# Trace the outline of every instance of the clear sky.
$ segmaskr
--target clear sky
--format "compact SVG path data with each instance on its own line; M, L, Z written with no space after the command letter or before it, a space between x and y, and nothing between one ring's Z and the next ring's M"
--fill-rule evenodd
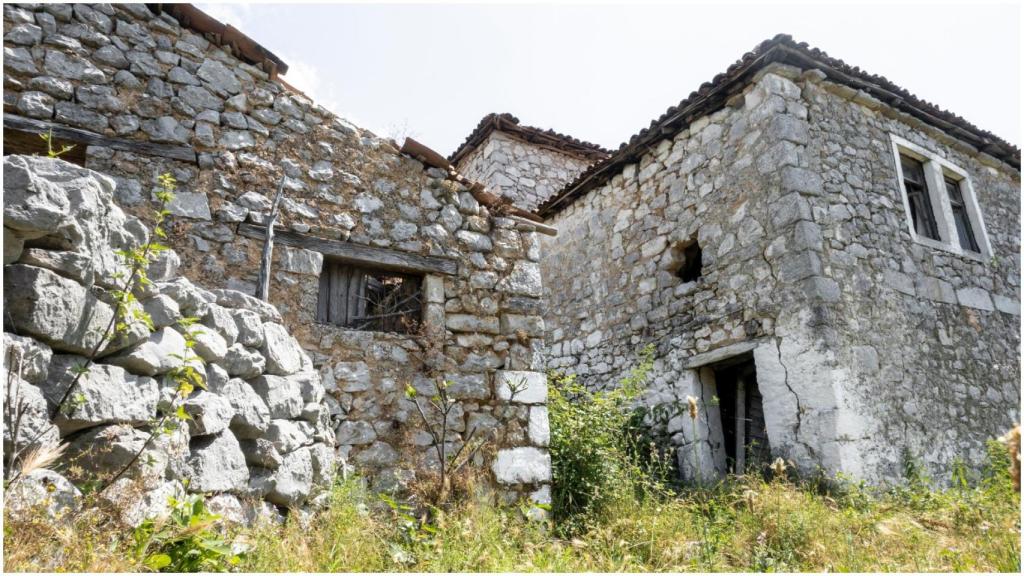
M511 112L524 124L554 129L613 149L727 67L762 40L784 32L870 73L877 74L1015 144L1020 143L1020 7L1016 5L819 5L741 5L713 4L661 5L285 4L199 4L199 8L238 28L282 58L291 68L285 78L332 111L382 136L412 136L445 155L455 150L487 112Z

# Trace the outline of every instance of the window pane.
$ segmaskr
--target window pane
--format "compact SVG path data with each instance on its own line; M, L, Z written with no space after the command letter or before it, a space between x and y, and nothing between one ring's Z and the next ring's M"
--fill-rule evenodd
M915 159L902 155L900 157L904 180L904 186L911 212L911 217L917 234L934 240L940 240L933 210L927 188L922 164Z
M976 242L967 212L959 182L947 177L945 183L953 213L958 235L960 246L965 250L976 252L980 251Z

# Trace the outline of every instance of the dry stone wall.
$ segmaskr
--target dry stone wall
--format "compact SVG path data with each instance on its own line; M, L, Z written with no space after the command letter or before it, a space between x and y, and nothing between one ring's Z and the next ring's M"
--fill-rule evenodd
M543 243L550 368L581 374L596 385L614 385L646 344L656 345L655 379L646 398L675 446L683 475L722 472L725 467L713 372L704 368L731 357L752 354L772 451L811 473L817 466L873 480L897 477L905 449L942 477L957 455L978 463L983 443L1019 416L1018 276L1019 174L1001 163L981 162L905 119L834 95L818 85L819 76L775 65L762 70L728 105L651 148L640 160L549 219L560 235ZM967 168L980 192L982 210L1001 256L990 263L951 255L913 244L906 230L888 137L890 131L937 148ZM702 250L702 275L692 282L674 275L684 257L682 247L696 239ZM688 394L701 399L700 428L694 436L684 407ZM992 294L988 310L971 299L979 287ZM948 283L952 298L929 297Z
M483 143L459 161L458 168L468 178L484 183L490 189L513 201L516 205L529 210L533 210L584 171L594 161L527 142L499 131L492 131Z
M134 140L189 145L196 151L196 163L97 146L86 148L86 166L113 177L115 202L131 215L147 216L160 173L172 173L179 184L168 241L182 259L178 273L206 290L229 289L253 295L263 241L250 232L266 222L282 172L285 186L277 226L305 238L392 250L396 253L444 258L454 264L455 273L426 274L423 279L423 315L420 335L359 331L315 322L319 280L325 257L321 251L279 244L274 248L269 301L279 309L282 324L309 355L322 380L338 442L337 457L368 475L377 489L402 488L436 463L435 451L404 392L407 383L427 394L441 377L451 381L458 404L452 422L455 447L473 430L490 439L475 463L486 470L506 497L532 493L542 500L550 478L543 392L527 400L501 397L503 381L526 381L538 391L544 390L539 239L534 229L494 215L441 173L399 153L394 145L329 113L165 15L156 16L142 5L50 5L5 6L5 110Z
M288 334L275 307L233 290L205 290L176 275L178 255L165 251L150 272L153 284L136 288L139 304L153 319L153 332L141 321L131 320L128 332L104 345L104 337L115 312L115 290L123 287L128 272L114 252L143 245L149 240L146 226L113 204L113 180L63 161L40 157L8 156L4 159L4 224L6 245L4 273L4 452L67 443L60 470L72 483L108 482L127 469L103 494L118 505L126 522L134 524L167 511L167 497L195 491L211 495L211 506L235 521L252 521L257 515L276 514L275 506L299 508L330 486L335 473L335 437L319 374L293 337ZM207 387L182 399L171 373L187 362L198 372ZM73 505L77 488L40 470L26 482L60 485L65 507ZM164 416L180 406L191 419L150 438ZM78 372L98 346L98 357L69 392ZM189 329L183 317L201 318L202 324ZM185 345L188 333L194 333L193 355Z

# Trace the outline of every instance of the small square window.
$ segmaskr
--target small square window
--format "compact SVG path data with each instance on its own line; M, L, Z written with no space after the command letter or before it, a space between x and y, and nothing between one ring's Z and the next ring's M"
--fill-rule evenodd
M418 276L349 265L343 262L325 261L321 272L316 317L317 323L330 324L360 330L409 334L417 331L421 319L422 277Z

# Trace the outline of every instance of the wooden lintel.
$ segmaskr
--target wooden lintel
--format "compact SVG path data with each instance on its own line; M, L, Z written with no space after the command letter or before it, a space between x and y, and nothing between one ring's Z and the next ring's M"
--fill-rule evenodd
M27 118L11 114L5 113L3 117L3 129L39 134L43 134L52 131L54 137L64 140L90 145L102 146L117 150L152 156L162 157L197 164L197 156L195 150L191 147L112 137L106 136L82 129L47 121Z
M388 249L367 246L275 229L274 234L274 241L278 244L320 252L326 257L354 264L400 272L455 275L457 271L457 263L454 259L432 256L426 256ZM266 227L242 222L238 228L238 234L251 238L261 240L266 237Z

